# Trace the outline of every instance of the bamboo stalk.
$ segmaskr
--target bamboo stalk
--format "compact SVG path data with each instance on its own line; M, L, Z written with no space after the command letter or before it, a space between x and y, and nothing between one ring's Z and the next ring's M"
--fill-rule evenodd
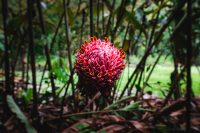
M64 17L64 12L63 12L60 19L56 28L56 30L54 34L53 38L50 45L50 50L49 51L51 52L54 46L55 40L57 36L59 29L62 23L62 21ZM45 72L47 68L47 61L46 61L42 74L42 75L39 86L38 92L40 92L42 84L44 78Z
M4 36L4 44L5 50L4 57L5 77L5 82L6 94L12 94L12 92L10 84L10 63L9 61L10 57L9 53L10 49L10 47L8 43L8 28L7 30L8 26L8 4L7 0L2 0L2 12L3 20Z
M174 17L174 13L175 11L181 8L182 8L185 2L184 0L183 3L174 8L174 12L173 11L171 14L168 18L168 20L166 24L164 25L163 26L160 30L158 34L154 40L149 46L146 51L144 55L136 67L129 79L121 93L119 98L123 98L122 97L124 94L127 87L128 89L128 87L134 76L136 72L140 69L141 65L143 65L143 62L145 62L150 54L152 49L154 46L159 44L159 41L162 36L163 32L167 29L168 25L171 23L175 16Z
M104 34L104 26L105 28L104 23L104 0L102 0L101 8L102 10L102 37Z
M68 18L68 12L67 8L68 10L68 5L66 4L66 0L63 0L64 12L64 17L65 27L66 41L67 45L68 57L69 63L70 75L74 74L73 73L72 61L71 54L71 44L69 35L69 31ZM74 79L72 78L71 82L72 88L72 92L74 100L75 106L75 110L77 106L75 95L75 94Z
M186 97L186 132L190 133L189 132L191 131L191 100L192 86L191 71L191 67L192 63L191 65L192 53L192 24L191 20L192 22L192 16L191 18L192 12L192 2L191 0L187 0L187 15L188 13L187 20L188 24L187 31L187 61L186 66L187 76Z
M52 68L50 54L49 49L47 44L45 44L44 48L47 61L48 67L48 69L50 73L50 79L52 91L53 99L55 103L56 95L56 89L55 85L54 78L52 71ZM37 2L37 6L39 15L40 24L42 31L43 35L47 36L46 35L46 31L44 25L43 17L42 12L40 1L40 0L35 1ZM46 64L45 65L46 67Z
M94 33L93 28L93 0L89 0L89 4L90 18L90 35L92 38L93 35L93 31Z
M106 27L106 31L105 36L108 36L109 33L111 28L110 24L111 26L111 21L113 14L113 10L111 10L110 13L108 21ZM114 9L115 5L115 0L113 0L112 5L112 7L110 8Z
M33 94L33 102L32 113L32 117L36 117L38 115L37 100L37 94L36 79L36 73L35 58L34 42L33 35L33 24L32 20L33 20L32 16L33 6L33 1L31 0L27 0L27 8L28 22L28 26L29 34L28 32L29 38L29 44L30 58L30 62L32 74L32 78Z
M97 37L99 37L99 32L100 34L99 29L99 21L100 7L100 0L97 0L97 31L96 29L97 33Z

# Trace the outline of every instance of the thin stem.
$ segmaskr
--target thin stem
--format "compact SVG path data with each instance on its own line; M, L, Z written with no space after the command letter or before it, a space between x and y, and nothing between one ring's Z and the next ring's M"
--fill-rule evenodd
M12 94L12 91L10 85L10 66L9 57L10 59L9 55L10 47L8 43L8 28L7 30L8 26L8 5L7 0L2 0L2 10L3 20L4 36L4 44L5 50L4 57L5 65L4 63L5 69L5 82L6 94Z
M53 73L52 72L52 68L50 54L49 49L47 44L45 44L44 48L46 57L47 59L48 68L50 73L50 79L52 91L52 93L54 101L55 103L56 95L55 93L56 89L54 79ZM43 35L47 36L46 35L46 31L45 30L43 18L41 6L40 1L41 0L37 0L37 5L39 16L40 24L42 31ZM45 65L46 67L46 64Z
M102 10L102 35L104 35L104 26L105 28L104 23L104 0L102 0L101 8Z
M69 32L68 17L68 12L67 8L68 10L68 5L66 5L66 0L63 0L64 11L64 15L65 29L66 38L67 46L68 55L69 63L70 74L72 75L73 73L72 63L71 52L71 47L70 49L71 45L71 44L69 36ZM71 81L72 88L72 92L75 104L75 109L77 105L76 106L77 102L76 104L75 91L74 82L73 77Z
M89 115L98 114L108 113L121 112L128 112L125 110L121 109L118 109L114 110L104 110L100 111L88 112L75 113L71 114L63 115L62 119L64 119L75 116L77 116ZM132 111L141 111L153 113L156 112L154 110L146 109L138 108L140 109L132 109ZM50 121L60 119L60 117L56 118L54 118L47 120Z
M33 3L33 1L31 0L27 0L27 8L28 22L29 38L29 45L30 57L31 69L32 73L32 77L33 93L33 108L32 112L33 116L34 117L38 115L37 102L37 95L36 80L36 73L35 58L34 42L33 35L33 29L32 25L33 25L32 21L33 17L32 19Z
M159 8L156 18L154 22L154 24L152 28L149 40L148 44L149 46L152 42L155 31L159 18L161 8ZM162 6L162 2L161 0L161 4Z
M52 70L51 59L50 58L49 49L47 45L45 45L44 50L45 48L45 53L47 60L48 67L50 74L50 80L52 89L52 93L54 102L55 102L56 96L56 90L54 89L56 89L55 85L54 78Z
M143 85L142 92L143 94L144 89L148 83L149 79L150 79L151 75L152 74L155 67L160 59L161 55L162 57L163 51L161 51L156 60L152 67L152 68L149 73Z
M80 35L81 33L80 38L80 47L83 42L83 38L82 40L83 34L83 32L85 20L85 11L83 9L82 14L82 22L81 27L81 31Z
M97 31L96 29L97 33L97 38L99 35L99 31L98 33L99 29L99 20L100 6L100 0L97 0Z
M59 30L60 25L61 26L64 15L64 12L63 12L60 19L58 24L56 28L56 30L50 45L50 50L49 51L51 52L54 46L55 41ZM40 92L42 84L42 82L44 78L45 72L47 68L47 61L46 61L42 74L42 75L39 86L38 92Z
M72 72L72 73L69 78L69 79L63 87L64 88L66 89L65 90L63 98L61 103L60 112L60 117L61 119L63 115L63 111L64 107L63 109L64 105L65 97L66 97L70 83L71 81L72 83L74 72L74 68ZM66 86L66 88L64 87ZM61 90L62 90L62 89L61 88Z
M111 28L110 24L111 26L111 19L113 15L113 10L110 10L110 13L107 25L106 26L106 31L105 36L108 36L109 32ZM113 0L111 8L114 9L115 5L115 0Z
M121 21L123 20L121 19L125 16L123 15L125 10L125 8L126 4L127 6L128 0L123 0L121 3L121 4L117 17L116 25L115 25L114 29L111 34L111 42L113 42L115 37L116 33Z
M77 11L75 16L77 17L80 10L82 0L79 0L78 7Z
M191 100L192 85L191 72L191 67L192 51L192 25L191 21L192 7L192 2L191 0L187 0L187 15L188 13L187 20L188 23L187 28L187 62L186 66L187 76L187 85L186 100L187 98L186 103L186 132L188 132L189 133L191 129L191 102L190 104Z
M89 4L90 16L90 35L92 38L93 34L93 0L89 0Z
M163 26L160 30L154 41L152 43L147 49L144 55L133 72L125 86L119 98L122 98L123 94L124 95L126 88L128 88L129 85L133 78L135 74L140 68L143 63L144 62L145 62L150 54L152 49L154 46L159 44L159 41L162 36L163 32L167 29L168 26L172 21L175 16L174 17L174 12L175 12L179 9L183 7L185 3L185 1L183 1L182 4L180 4L177 8L176 6L173 13L172 11L172 13L168 18L168 20L166 24L164 25Z

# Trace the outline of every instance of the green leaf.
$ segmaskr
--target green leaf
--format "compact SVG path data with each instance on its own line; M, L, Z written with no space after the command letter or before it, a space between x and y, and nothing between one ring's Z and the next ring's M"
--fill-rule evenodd
M33 93L33 89L28 88L27 90L23 90L23 91L22 95L26 103L29 103L32 99Z
M123 108L122 110L127 111L129 111L135 109L139 109L139 106L140 102L136 102L134 103L129 105Z
M141 91L141 89L140 85L136 84L138 85L135 85L135 86L137 90L137 91Z
M81 123L77 125L76 128L81 129L83 129L88 127L90 126L84 123L83 124Z
M98 133L106 133L106 131L104 130L102 130Z
M4 36L2 32L1 34L2 31L0 29L0 52L3 51L4 51L4 42L3 44L4 40Z
M27 133L37 133L37 132L30 124L28 120L22 112L18 106L15 102L13 98L11 97L13 96L8 95L7 98L7 102L9 107L14 114L16 114L16 116L25 126Z
M54 75L56 78L57 79L62 82L66 82L68 78L68 76L66 71L68 70L66 69L65 68L60 66L60 60L62 65L63 63L64 65L64 59L61 58L61 59L56 58L52 63L52 71Z
M105 108L104 107L105 110L112 109L116 109L120 103L121 103L134 98L136 96L129 96L125 97L113 103Z
M150 90L146 92L147 94L152 95L152 91Z

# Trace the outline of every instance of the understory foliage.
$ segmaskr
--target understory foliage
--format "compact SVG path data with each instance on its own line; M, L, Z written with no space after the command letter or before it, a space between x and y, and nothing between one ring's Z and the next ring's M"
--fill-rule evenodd
M0 20L0 107L0 132L32 133L83 132L81 133L94 132L104 133L121 132L151 133L186 132L200 132L200 99L192 87L193 80L191 74L191 68L196 67L199 71L200 51L200 2L191 0L94 0L2 0L0 6L1 11ZM173 69L170 74L168 83L163 83L167 89L164 90L161 86L162 83L158 82L159 87L155 88L149 81L157 65L163 60L171 63Z

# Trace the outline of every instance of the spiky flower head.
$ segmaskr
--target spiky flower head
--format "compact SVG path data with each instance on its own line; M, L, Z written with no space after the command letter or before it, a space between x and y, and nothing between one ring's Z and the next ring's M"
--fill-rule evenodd
M91 37L91 39L89 43L85 41L85 42L77 52L76 58L75 69L76 70L83 85L88 87L89 88L95 88L96 90L101 89L104 91L108 92L109 91L104 89L108 89L112 88L115 82L120 76L125 66L125 61L124 63L125 55L125 54L122 49L119 49L115 48L113 44L108 41L108 38L103 39L105 40L96 39L96 37Z

